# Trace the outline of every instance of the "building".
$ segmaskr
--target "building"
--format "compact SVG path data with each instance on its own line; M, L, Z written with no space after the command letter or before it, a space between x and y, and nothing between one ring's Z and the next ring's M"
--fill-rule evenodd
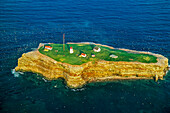
M52 50L52 47L50 46L45 46L44 49L44 51L47 51Z
M52 50L52 47L50 46L45 46L45 49Z
M81 53L82 58L83 57L84 57L88 56L84 53Z
M96 47L93 48L94 52L100 52L102 50L100 48L96 46Z
M113 58L118 58L118 56L111 54L110 57Z
M70 48L70 54L74 53L73 52L73 48L71 46Z
M93 54L90 56L95 57L95 55Z

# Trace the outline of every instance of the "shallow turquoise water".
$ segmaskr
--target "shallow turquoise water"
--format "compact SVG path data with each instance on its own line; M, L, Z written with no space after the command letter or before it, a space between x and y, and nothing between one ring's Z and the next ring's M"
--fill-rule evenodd
M45 1L37 0L33 1L29 0L0 0L0 46L0 62L1 66L0 71L0 112L17 113L30 112L37 113L35 112L50 113L58 112L65 113L70 112L74 113L77 112L81 113L94 112L101 113L105 112L142 113L147 112L166 113L170 112L170 72L165 76L165 80L156 83L152 80L128 80L98 83L92 83L85 86L81 89L76 90L67 88L63 80L49 81L44 80L41 76L33 73L28 73L20 74L19 77L14 77L11 71L17 64L17 60L22 54L31 50L31 48L36 48L40 42L49 42L62 43L62 34L66 33L66 42L92 42L104 44L119 48L124 48L133 49L141 51L148 51L164 55L165 56L170 59L170 13L170 2L167 0L139 0L135 1L129 0L77 0L50 1L44 0Z

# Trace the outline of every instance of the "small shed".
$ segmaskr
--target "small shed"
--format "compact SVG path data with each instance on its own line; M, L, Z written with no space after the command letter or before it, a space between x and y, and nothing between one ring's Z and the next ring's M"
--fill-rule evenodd
M90 55L93 57L95 57L95 55L93 54Z
M93 48L94 52L100 52L101 51L100 47L97 47L97 46Z
M113 58L118 58L118 56L111 54L110 57Z
M84 57L88 56L84 53L81 53L82 58L83 57Z
M50 50L52 50L52 47L50 46L45 46L45 49Z

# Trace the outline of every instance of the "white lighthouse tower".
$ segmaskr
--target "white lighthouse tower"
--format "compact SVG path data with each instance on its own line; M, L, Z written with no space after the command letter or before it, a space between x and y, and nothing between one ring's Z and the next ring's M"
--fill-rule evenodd
M70 48L70 54L74 53L73 52L73 48L71 46Z

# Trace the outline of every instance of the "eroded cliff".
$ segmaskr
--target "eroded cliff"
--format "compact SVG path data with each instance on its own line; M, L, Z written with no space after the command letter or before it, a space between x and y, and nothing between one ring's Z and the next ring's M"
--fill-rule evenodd
M42 54L37 50L36 51L32 51L27 53L24 53L18 60L18 66L14 69L17 71L29 71L42 74L42 75L51 80L59 78L64 78L68 86L72 88L82 87L85 84L89 82L100 81L110 80L117 79L151 79L155 77L156 76L158 76L161 80L166 73L168 66L168 59L165 57L161 55L148 52L141 52L145 54L150 54L156 56L157 58L158 63L150 63L130 62L124 62L118 61L120 62L109 61L99 60L95 62L88 62L81 65L72 65L65 63L58 62L47 56ZM127 50L127 49L124 51L136 52L138 51Z

